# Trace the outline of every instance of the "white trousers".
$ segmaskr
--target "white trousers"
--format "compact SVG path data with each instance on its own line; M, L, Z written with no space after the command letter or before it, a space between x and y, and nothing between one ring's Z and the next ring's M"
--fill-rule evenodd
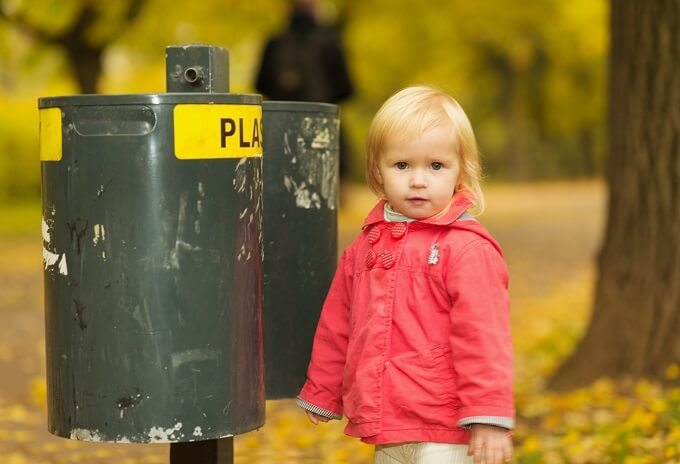
M467 455L468 446L460 444L433 443L429 442L415 442L410 443L383 445L377 445L375 450L374 461L375 464L472 464L472 457Z

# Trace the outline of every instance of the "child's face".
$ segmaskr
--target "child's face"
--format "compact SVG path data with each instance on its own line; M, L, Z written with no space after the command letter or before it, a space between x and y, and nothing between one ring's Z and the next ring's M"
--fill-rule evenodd
M408 137L389 137L378 163L378 176L387 200L395 211L415 219L422 219L435 215L446 207L452 198L458 180L460 169L459 157L455 150L453 130L446 126L429 128L420 135Z

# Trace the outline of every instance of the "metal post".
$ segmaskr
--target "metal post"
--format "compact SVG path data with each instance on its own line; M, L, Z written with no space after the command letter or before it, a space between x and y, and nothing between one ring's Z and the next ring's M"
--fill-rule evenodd
M223 439L181 443L172 443L170 449L170 464L233 464L233 437L223 438Z
M229 92L229 58L227 50L221 47L193 45L194 46L172 46L166 48L166 86L168 92L203 92L208 93ZM171 443L170 448L170 464L233 464L233 437L193 442Z

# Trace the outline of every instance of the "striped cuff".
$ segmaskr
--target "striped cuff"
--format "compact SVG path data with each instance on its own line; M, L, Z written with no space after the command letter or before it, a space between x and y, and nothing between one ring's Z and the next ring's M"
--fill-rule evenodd
M319 407L308 402L297 396L296 400L296 404L301 407L315 414L331 419L342 419L342 416Z
M471 417L466 417L462 419L458 422L458 426L469 429L472 425L477 424L493 425L511 430L515 427L515 422L513 418L508 417L496 416L473 416Z

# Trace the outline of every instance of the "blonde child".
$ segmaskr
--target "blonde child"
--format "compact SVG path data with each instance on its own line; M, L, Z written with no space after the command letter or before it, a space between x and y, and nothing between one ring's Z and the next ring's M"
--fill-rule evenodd
M375 115L367 137L367 176L370 187L383 199L370 212L357 239L343 253L318 323L307 380L296 400L314 424L347 416L346 433L376 446L375 463L441 464L448 463L500 464L511 459L512 445L509 432L514 426L512 345L509 326L508 273L498 244L469 212L480 213L484 206L476 141L468 119L454 98L430 86L407 87L389 98Z

